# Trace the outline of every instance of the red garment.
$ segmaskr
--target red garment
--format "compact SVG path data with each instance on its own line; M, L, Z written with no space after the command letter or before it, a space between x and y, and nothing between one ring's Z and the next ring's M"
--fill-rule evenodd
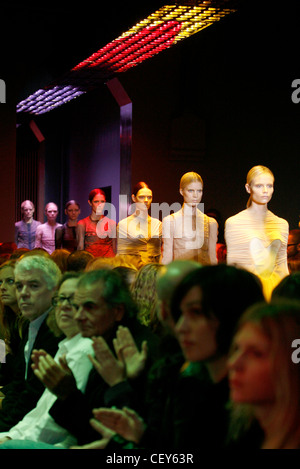
M78 222L78 225L83 225L85 229L84 249L89 252L95 257L114 257L115 255L113 248L113 240L116 236L116 222L106 217L101 218L100 220L94 221L88 216Z

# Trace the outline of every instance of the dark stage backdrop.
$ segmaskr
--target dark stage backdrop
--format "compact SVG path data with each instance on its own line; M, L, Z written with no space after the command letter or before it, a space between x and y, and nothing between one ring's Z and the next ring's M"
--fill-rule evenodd
M181 175L187 171L198 171L204 179L204 209L217 208L225 219L246 207L247 196L244 187L247 171L256 164L268 165L275 175L275 192L269 207L276 214L287 219L291 228L296 228L299 220L299 201L298 188L300 136L300 105L292 102L292 81L299 78L298 55L298 2L285 3L286 8L268 8L268 2L261 2L258 10L254 10L253 2L246 2L241 11L187 39L172 48L117 77L132 102L132 140L131 161L127 160L126 177L131 173L131 185L143 179L153 188L154 202L181 202L178 187ZM104 83L96 90L44 116L34 119L45 138L42 152L45 162L44 201L54 200L62 209L68 198L77 198L82 207L82 218L90 212L87 200L89 191L95 187L112 186L112 203L118 208L118 197L124 171L120 164L120 108Z

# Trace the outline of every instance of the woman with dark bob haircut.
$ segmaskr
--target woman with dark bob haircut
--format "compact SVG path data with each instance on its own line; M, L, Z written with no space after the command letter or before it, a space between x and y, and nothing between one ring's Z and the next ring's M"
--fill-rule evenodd
M227 363L231 342L239 319L247 307L264 299L261 285L257 277L245 270L223 264L200 267L194 270L183 279L175 291L172 300L172 314L174 322L174 331L180 345L185 363L179 370L177 366L162 380L156 380L156 388L160 389L167 378L170 383L164 402L160 402L159 411L153 397L148 408L146 418L141 424L141 418L132 411L113 409L99 409L95 414L96 419L113 431L111 438L115 438L116 432L127 441L135 442L135 444L152 450L157 449L175 451L179 449L211 449L216 450L224 448L228 431L229 415L226 407L229 397L229 387L227 373Z

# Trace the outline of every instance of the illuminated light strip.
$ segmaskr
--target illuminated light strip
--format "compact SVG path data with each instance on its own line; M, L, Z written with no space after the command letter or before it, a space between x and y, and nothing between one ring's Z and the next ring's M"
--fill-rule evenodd
M40 89L30 96L24 100L18 103L17 108L17 113L24 112L28 112L32 114L41 114L53 109L79 96L86 92L81 90L76 87L69 86L57 86L57 85L52 88L48 89Z
M117 73L124 72L188 37L200 31L226 16L236 11L236 9L215 6L216 2L209 1L198 1L196 5L166 5L138 23L129 30L108 44L74 67L63 79L63 84L57 83L51 87L39 90L17 105L17 113L26 112L32 114L43 114L85 93L94 86ZM228 3L221 0L219 4Z
M190 36L209 26L214 22L218 21L225 16L235 11L235 9L210 7L211 2L204 2L200 5L194 6L184 5L180 6L176 5L166 5L150 15L150 16L138 23L129 30L113 41L74 67L73 71L92 67L109 65L113 59L116 63L119 54L123 51L128 53L128 62L131 61L131 52L130 47L136 48L136 55L140 51L143 56L143 42L151 42L154 29L160 27L162 31L170 25L177 28L173 30L173 38L171 42L169 36L166 41L160 40L166 43L166 49L181 40ZM141 62L139 59L132 61L131 66Z

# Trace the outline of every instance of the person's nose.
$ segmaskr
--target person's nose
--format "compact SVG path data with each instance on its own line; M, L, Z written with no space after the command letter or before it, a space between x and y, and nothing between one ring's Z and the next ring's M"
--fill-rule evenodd
M23 298L29 296L29 289L27 285L23 285L18 291L19 296Z
M188 328L188 322L184 315L181 315L175 326L175 330L178 334L182 334L186 332Z
M244 364L243 355L243 354L239 352L234 352L229 358L227 362L228 370L233 371L238 371L242 369Z
M82 306L79 306L77 309L75 314L74 317L75 320L80 321L84 319L85 318L84 309Z

